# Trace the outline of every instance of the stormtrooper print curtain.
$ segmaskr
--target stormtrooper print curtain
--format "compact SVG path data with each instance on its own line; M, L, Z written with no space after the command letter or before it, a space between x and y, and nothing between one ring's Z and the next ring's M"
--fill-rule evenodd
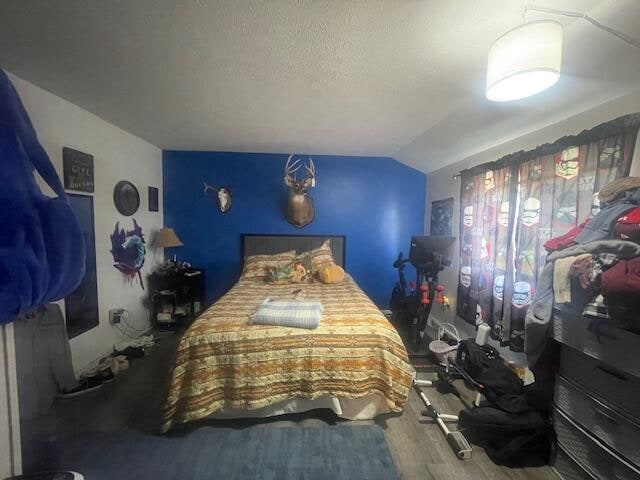
M497 339L501 338L502 333L501 329L510 314L508 307L510 302L504 302L504 288L511 289L511 282L505 282L505 277L513 277L513 263L509 257L512 251L509 247L513 231L515 208L517 197L517 170L513 165L476 174L463 174L461 197L460 254L461 264L457 297L457 315L471 323L478 324L484 321L492 326L492 336Z
M543 246L547 240L563 234L599 210L598 190L614 179L628 174L635 144L640 116L630 115L607 123L573 137L567 137L529 152L521 152L464 172L461 176L460 268L457 301L457 315L474 325L484 321L491 326L491 337L515 351L524 351L524 317L534 296L538 274L545 262L546 252Z

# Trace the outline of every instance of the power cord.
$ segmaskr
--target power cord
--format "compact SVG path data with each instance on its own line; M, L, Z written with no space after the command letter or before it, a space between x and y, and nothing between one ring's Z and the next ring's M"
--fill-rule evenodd
M132 312L128 311L130 310L123 309L121 315L121 322L114 324L114 326L122 336L132 340L136 339L149 331L151 327L150 322L144 328L140 328L135 325L135 318ZM124 325L124 328L121 326Z
M531 4L524 6L523 18L528 11L532 11L560 15L575 18L583 19L600 29L613 35L634 47L640 48L640 41L626 34L615 29L602 24L587 14L578 12L545 7L541 7Z

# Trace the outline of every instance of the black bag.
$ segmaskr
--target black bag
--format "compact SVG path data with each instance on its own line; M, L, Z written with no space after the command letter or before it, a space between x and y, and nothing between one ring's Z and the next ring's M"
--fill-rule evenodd
M460 341L457 353L456 361L457 365L466 371L473 379L477 379L481 373L501 363L500 355L498 351L489 345L479 346L473 339Z
M538 412L532 411L516 414L505 412L499 409L487 406L461 411L459 415L459 423L466 436L471 442L484 448L488 455L494 463L511 467L536 466L548 464L551 455L554 433L551 423L547 417Z
M482 392L489 402L506 412L515 413L525 412L531 410L526 396L523 382L512 369L503 363L497 350L489 345L478 346L473 340L462 340L458 348L457 357L457 364L462 368L477 382L482 385Z

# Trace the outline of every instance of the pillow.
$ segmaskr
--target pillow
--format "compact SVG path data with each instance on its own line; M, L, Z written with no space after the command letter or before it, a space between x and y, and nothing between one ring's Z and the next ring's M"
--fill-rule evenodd
M319 270L318 275L319 279L324 283L328 284L339 283L344 280L345 274L343 268L337 265L333 264L334 265L328 265L323 267Z
M320 272L318 271L325 266L335 265L335 261L332 254L330 240L326 240L320 247L311 250L307 253L311 256L312 271L314 273Z
M267 267L283 267L292 263L295 257L295 251L291 250L286 252L270 255L252 255L245 257L244 266L241 278L265 278L268 274Z

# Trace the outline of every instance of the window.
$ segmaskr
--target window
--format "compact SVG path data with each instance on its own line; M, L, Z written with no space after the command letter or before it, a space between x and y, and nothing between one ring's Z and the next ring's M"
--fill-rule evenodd
M628 175L640 121L640 114L634 114L611 121L572 137L567 137L528 152L520 152L491 163L462 172L461 181L460 265L457 307L457 315L473 325L484 321L491 326L491 337L515 351L525 351L525 318L535 295L538 273L545 264L546 252L544 245L549 239L563 234L597 213L599 206L597 192L604 186L619 177Z

